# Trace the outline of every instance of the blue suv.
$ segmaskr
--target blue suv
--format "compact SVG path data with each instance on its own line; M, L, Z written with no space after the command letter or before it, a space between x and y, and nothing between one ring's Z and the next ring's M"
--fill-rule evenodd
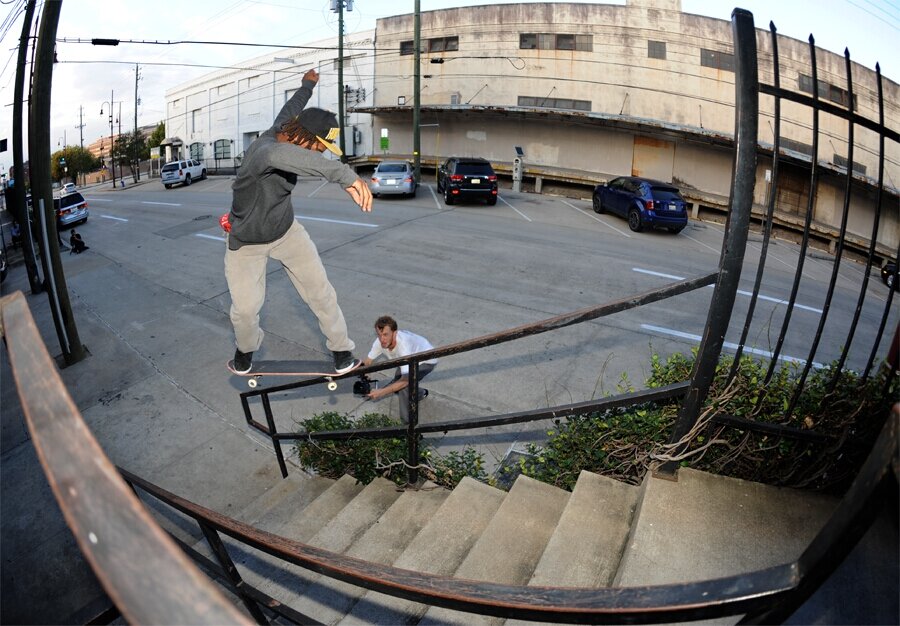
M655 180L637 177L618 177L606 184L597 185L593 193L593 208L596 213L610 212L626 218L632 231L639 232L646 228L665 228L674 233L680 232L688 223L687 206L678 189L670 184Z

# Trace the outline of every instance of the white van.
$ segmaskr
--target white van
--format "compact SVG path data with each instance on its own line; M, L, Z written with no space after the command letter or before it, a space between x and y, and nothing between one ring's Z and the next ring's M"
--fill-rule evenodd
M204 180L207 176L206 168L198 161L189 159L170 162L163 166L161 172L161 179L166 189L170 189L175 184L182 183L186 186L190 185L194 180Z

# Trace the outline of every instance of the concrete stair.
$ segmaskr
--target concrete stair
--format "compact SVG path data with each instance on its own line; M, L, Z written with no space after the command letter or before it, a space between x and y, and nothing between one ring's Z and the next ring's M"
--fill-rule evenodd
M520 475L508 493L465 477L452 492L427 483L418 490L401 490L391 482L380 478L363 487L348 475L336 481L309 477L281 481L239 513L238 518L268 532L358 558L420 572L517 585L579 587L637 586L701 580L747 572L796 559L835 508L836 499L683 469L676 482L648 476L639 487L583 471L571 493ZM244 580L281 602L323 624L477 624L499 626L505 620L425 605L359 588L286 563L224 538ZM163 523L184 535L186 525L169 517ZM202 541L195 549L212 554Z

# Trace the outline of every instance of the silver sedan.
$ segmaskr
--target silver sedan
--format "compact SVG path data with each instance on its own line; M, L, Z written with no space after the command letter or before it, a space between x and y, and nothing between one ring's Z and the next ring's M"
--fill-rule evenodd
M369 182L370 190L374 196L395 194L415 196L417 188L413 167L407 161L383 161L376 167Z

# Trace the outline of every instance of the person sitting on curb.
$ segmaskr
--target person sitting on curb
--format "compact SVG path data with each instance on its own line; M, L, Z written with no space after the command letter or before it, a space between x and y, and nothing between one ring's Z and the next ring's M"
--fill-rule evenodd
M391 316L382 316L377 319L374 326L377 336L367 357L363 361L364 367L372 364L378 357L383 356L390 360L433 349L433 345L425 338L405 330L398 330L397 322ZM409 400L408 381L409 365L402 365L395 372L394 378L384 388L371 390L367 397L371 400L378 400L392 393L397 394L400 402L400 415L403 422L408 422L408 404ZM418 363L419 382L432 372L437 363L437 358ZM428 396L428 390L419 386L418 395L419 402Z
M79 254L90 248L85 244L80 234L73 228L70 232L70 247L71 245L70 254Z

